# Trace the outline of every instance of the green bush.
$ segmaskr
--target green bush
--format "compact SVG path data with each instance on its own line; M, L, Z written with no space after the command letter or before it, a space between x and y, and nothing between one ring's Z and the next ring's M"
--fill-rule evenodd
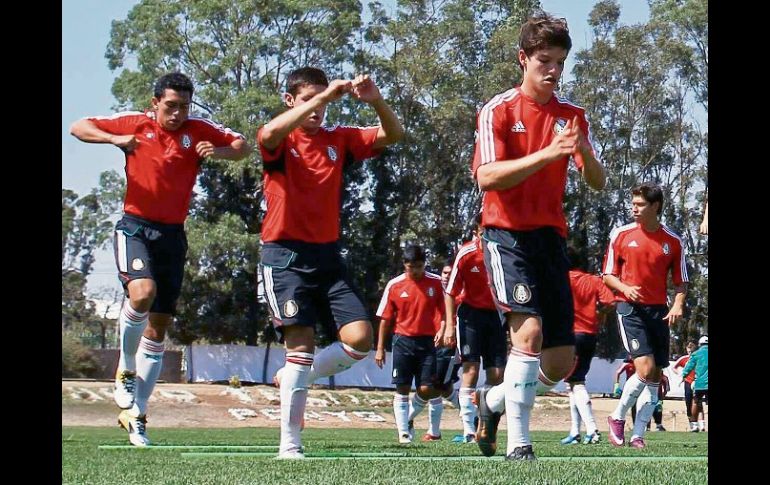
M69 332L62 332L62 378L83 377L92 377L97 368L93 355L89 349L80 342L80 340Z

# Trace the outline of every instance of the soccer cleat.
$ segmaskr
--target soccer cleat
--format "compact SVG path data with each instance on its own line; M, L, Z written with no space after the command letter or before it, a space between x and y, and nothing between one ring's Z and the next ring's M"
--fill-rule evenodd
M399 444L408 444L412 443L412 438L409 433L402 433L399 437Z
M295 449L290 449L279 453L276 457L276 459L283 460L305 459L304 451L300 448L293 448Z
M639 449L643 449L647 446L646 445L644 441L643 438L639 437L633 437L629 443L629 446L633 448Z
M496 436L497 430L502 413L491 411L487 405L486 400L486 395L492 386L485 386L481 389L475 391L476 399L478 403L478 427L476 433L476 439L482 454L485 456L493 456L496 452Z
M439 441L442 439L441 435L436 436L429 433L426 433L422 436L421 441L426 442Z
M145 447L151 444L146 435L146 416L141 416L135 417L129 414L128 411L122 411L118 417L118 424L129 433L129 440L132 445L139 447Z
M136 372L127 370L124 370L116 374L113 396L115 403L122 409L130 409L134 404L136 384Z
M625 425L625 420L619 420L613 419L611 415L608 416L609 434L609 440L612 445L617 446L623 446L625 443L624 431Z
M570 435L562 439L560 442L563 445L567 445L580 444L581 436L578 434L574 436Z
M536 457L533 451L532 445L523 445L525 446L516 447L511 453L506 456L505 460L508 461L529 461L536 460Z
M657 424L656 427L657 431L662 432L663 432L667 431L665 427L661 424Z
M408 423L408 433L410 441L411 442L414 438L414 422L413 420L409 420Z
M464 436L462 434L454 436L452 440L453 443L476 443L476 439L475 434L470 433Z
M597 431L590 435L586 434L583 440L583 444L594 444L599 443L601 439L601 434Z

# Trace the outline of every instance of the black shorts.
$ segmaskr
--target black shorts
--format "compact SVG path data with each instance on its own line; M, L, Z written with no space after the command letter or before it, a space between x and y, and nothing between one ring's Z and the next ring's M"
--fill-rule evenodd
M708 404L708 391L707 389L705 390L693 390L693 397L695 401L698 405L703 403Z
M444 388L448 385L452 385L459 380L458 370L461 366L459 356L455 348L440 347L436 349L436 380L433 387Z
M504 368L506 364L507 354L507 342L504 327L499 314L496 310L489 310L479 309L461 302L457 310L456 324L457 332L457 341L461 362L479 363L483 357L484 369L495 367Z
M589 372L591 363L596 351L597 337L595 334L581 333L575 333L575 345L576 363L573 371L564 381L570 383L585 382L587 373Z
M488 272L495 303L502 317L511 312L536 315L541 318L543 338L542 349L574 345L574 312L565 239L552 227L544 227L529 231L513 231L487 226L482 237L485 265Z
M297 241L279 241L264 243L261 250L261 265L265 293L274 326L282 338L282 327L296 325L315 327L316 323L327 323L327 320L333 320L337 329L348 323L360 320L371 321L360 297L348 277L346 267L339 253L339 247L337 243L314 244Z
M432 336L405 336L394 333L392 345L392 383L396 385L411 385L414 378L415 386L426 385L432 385L438 381L436 348Z
M669 365L669 347L670 332L668 322L662 319L669 312L666 305L645 305L626 302L617 302L616 311L619 324L619 331L625 350L634 358L649 355L653 356L657 367L664 368Z
M181 291L187 250L188 246L183 224L166 224L150 221L125 213L122 218L117 222L114 235L114 252L119 278L128 297L128 283L133 280L147 278L154 280L156 287L156 295L149 312L171 314L175 313L175 305Z

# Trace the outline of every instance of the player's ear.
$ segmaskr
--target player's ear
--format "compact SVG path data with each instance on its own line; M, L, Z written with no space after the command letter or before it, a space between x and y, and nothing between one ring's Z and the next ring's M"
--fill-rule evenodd
M289 108L293 108L294 106L294 96L287 92L283 94L283 98L284 102Z

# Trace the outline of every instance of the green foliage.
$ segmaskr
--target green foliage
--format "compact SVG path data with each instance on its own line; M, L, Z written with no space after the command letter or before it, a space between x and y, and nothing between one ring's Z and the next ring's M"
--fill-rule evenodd
M91 377L93 372L97 370L97 365L89 348L82 344L79 338L72 333L63 331L62 334L62 378L74 378Z

